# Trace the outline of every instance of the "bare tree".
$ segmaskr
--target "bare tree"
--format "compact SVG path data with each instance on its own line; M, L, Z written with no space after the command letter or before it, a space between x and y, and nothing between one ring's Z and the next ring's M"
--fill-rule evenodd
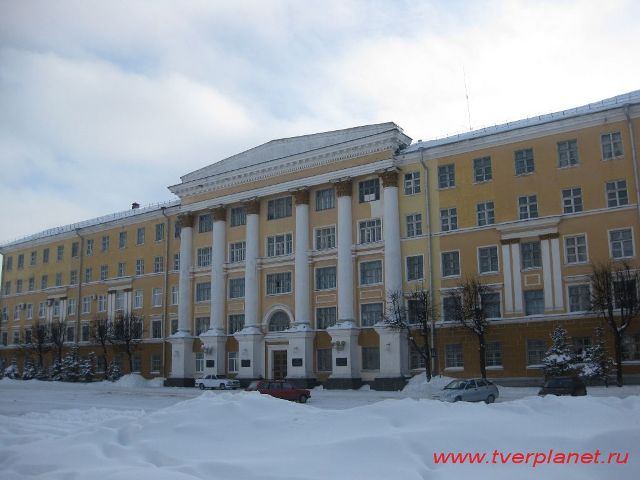
M461 325L472 332L476 337L478 342L479 360L481 377L486 380L486 341L485 337L488 326L487 316L483 303L482 296L489 291L487 287L481 283L477 277L468 277L448 294L454 299L453 314L453 319Z
M62 355L64 344L66 340L67 326L66 321L58 319L51 322L49 329L50 340L53 348L56 353L57 362L61 364L62 360Z
M429 382L432 376L431 363L431 349L430 338L433 326L436 319L436 310L433 306L430 290L418 289L408 294L408 308L405 304L405 297L402 292L391 292L388 297L387 310L384 317L384 321L388 326L401 330L406 330L408 339L411 345L424 361L426 378ZM422 342L418 343L417 334L422 338Z
M618 386L623 386L622 361L623 340L626 331L640 313L640 302L638 298L637 290L640 283L640 272L633 270L628 264L624 263L619 267L614 268L611 264L603 264L595 265L590 276L591 284L591 311L595 312L606 322L614 339L614 357L616 365L616 382Z
M25 340L23 346L23 348L35 354L38 358L38 366L41 371L44 367L44 357L51 349L52 345L49 328L46 323L42 323L36 320L31 327L31 333L29 337L25 336Z
M110 341L113 345L117 347L128 356L129 372L133 372L133 355L138 348L142 341L143 331L143 322L142 318L131 314L127 314L118 317L113 321L112 328L112 333Z
M105 368L106 369L108 365L108 353L107 346L112 343L111 341L113 333L112 325L107 318L95 318L92 323L90 334L93 342L102 346L103 355L102 355Z

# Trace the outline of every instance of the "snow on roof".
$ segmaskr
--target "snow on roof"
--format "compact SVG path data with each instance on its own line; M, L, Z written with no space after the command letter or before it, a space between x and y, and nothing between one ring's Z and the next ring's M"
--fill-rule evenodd
M490 135L543 124L565 119L608 110L620 107L626 104L631 104L640 103L640 89L630 92L577 107L552 113L537 116L479 129L442 138L425 141L419 141L404 149L402 153L411 153L424 149L477 138Z
M148 205L144 207L126 210L87 220L63 226L56 227L34 234L1 243L0 248L11 247L23 243L70 232L80 229L86 228L126 218L140 215L179 205L181 203L177 200L162 202Z

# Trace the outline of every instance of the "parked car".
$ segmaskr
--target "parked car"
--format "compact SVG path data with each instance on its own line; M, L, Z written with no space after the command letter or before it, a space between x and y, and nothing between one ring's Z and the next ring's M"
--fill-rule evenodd
M432 396L432 398L448 402L456 402L460 401L477 402L483 401L488 404L493 402L498 398L499 394L497 386L488 380L480 379L459 379L451 382L444 387L442 391Z
M311 395L309 390L296 388L290 382L274 380L253 381L246 389L248 391L256 391L278 398L306 403Z
M242 387L239 381L234 379L230 379L223 375L217 375L211 374L204 377L195 380L195 386L203 390L207 388L224 390L225 389L236 389Z
M544 396L550 394L560 396L560 395L583 396L587 394L586 386L582 379L578 377L555 377L547 379L537 395Z

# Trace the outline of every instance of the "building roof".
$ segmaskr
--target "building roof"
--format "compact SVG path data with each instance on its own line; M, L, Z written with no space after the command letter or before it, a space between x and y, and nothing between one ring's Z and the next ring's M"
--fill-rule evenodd
M640 103L640 89L627 93L577 107L552 113L537 116L493 126L479 129L459 134L426 141L418 141L402 151L403 154L410 153L430 148L478 138L491 135L544 124L552 122L604 111L622 107L627 104L636 104Z

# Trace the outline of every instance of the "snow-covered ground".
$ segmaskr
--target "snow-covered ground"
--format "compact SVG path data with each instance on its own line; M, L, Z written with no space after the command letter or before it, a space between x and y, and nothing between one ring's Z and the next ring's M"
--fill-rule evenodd
M195 389L166 388L131 375L116 383L70 384L51 382L0 380L0 479L34 478L73 479L183 479L192 478L239 479L358 479L529 478L597 478L640 479L640 387L590 388L587 398L536 397L537 388L500 388L502 402L491 405L462 403L446 404L427 398L447 381L439 378L429 385L417 377L403 392L343 391L313 390L310 404L301 405L247 392L201 392ZM612 451L630 454L627 465L532 465L533 456L527 464L493 464L493 452L512 453L549 452L602 452L603 459ZM443 452L488 453L486 460L477 465L435 464L433 455Z

